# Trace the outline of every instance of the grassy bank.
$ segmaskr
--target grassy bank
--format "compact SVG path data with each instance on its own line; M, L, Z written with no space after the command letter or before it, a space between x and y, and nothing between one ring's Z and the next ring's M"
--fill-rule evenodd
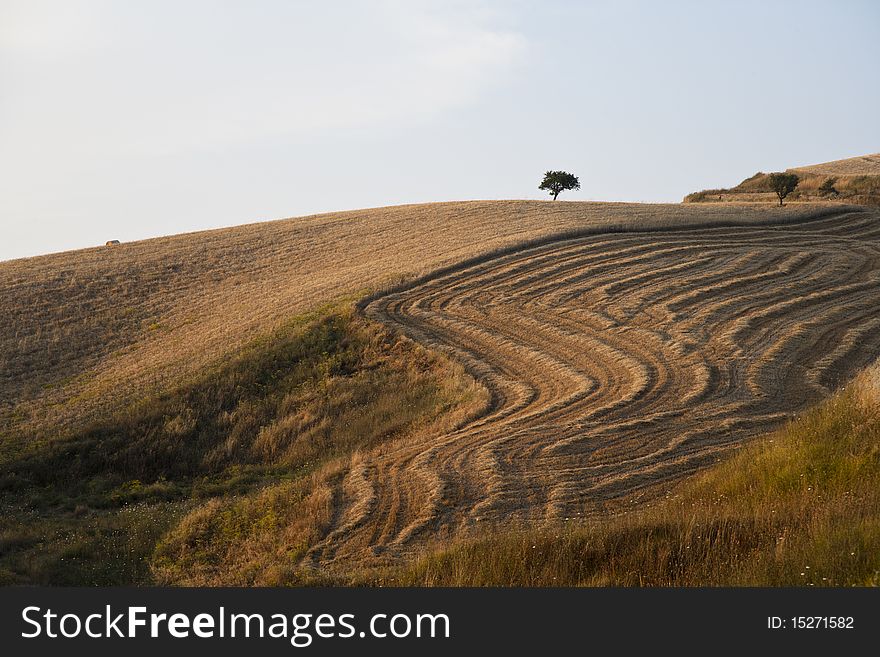
M841 392L775 434L747 446L725 462L686 483L660 505L567 530L556 529L496 535L486 539L454 544L401 569L365 578L373 584L450 586L558 586L563 585L670 586L839 586L880 584L880 399L876 380L865 375Z
M150 397L119 411L111 421L58 434L4 436L0 481L0 583L105 584L152 583L149 560L162 535L183 521L179 537L195 520L222 508L256 504L262 523L284 491L301 491L308 498L315 474L363 449L414 431L447 414L473 392L471 381L452 363L355 316L348 300L301 316L158 397ZM224 535L232 545L235 533L226 528ZM197 561L203 552L188 554L190 563Z

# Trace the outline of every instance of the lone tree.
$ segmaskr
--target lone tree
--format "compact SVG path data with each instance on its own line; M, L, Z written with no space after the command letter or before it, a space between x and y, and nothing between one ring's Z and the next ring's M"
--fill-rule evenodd
M773 173L769 175L769 182L771 189L775 192L779 199L780 206L783 206L783 201L797 186L799 182L799 177L793 173Z
M562 171L547 171L544 176L543 180L539 186L540 190L548 190L555 200L562 191L569 190L576 190L580 189L580 184L578 178L572 174Z

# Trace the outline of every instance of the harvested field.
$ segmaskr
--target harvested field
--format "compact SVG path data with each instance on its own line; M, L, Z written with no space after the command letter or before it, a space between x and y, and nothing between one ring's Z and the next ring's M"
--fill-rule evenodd
M59 559L30 573L21 571L42 548L8 558L9 582L52 581L70 563L62 545L67 528L81 526L76 509L115 528L131 507L115 501L136 493L169 524L166 537L129 559L144 578L152 546L160 546L152 572L164 583L238 584L303 582L316 573L332 577L421 555L430 544L522 525L540 527L649 503L678 481L815 402L880 354L880 211L853 205L657 205L507 201L408 206L303 218L1 263L0 428L6 502L48 513L34 536L47 536ZM311 327L329 326L320 304L355 297L364 316L449 356L464 367L422 357L398 338L369 340L352 367L334 367L335 351L349 353L351 331L329 341L292 339L293 352L275 343L292 317L315 311ZM300 391L255 386L243 403L234 404L252 367L296 368L299 351L313 365ZM40 478L70 455L84 479L45 487ZM244 449L250 444L288 449L299 441L308 458L294 463ZM114 469L85 467L115 460L122 444L144 457ZM181 500L211 499L181 518L162 500ZM391 380L398 391L420 384L417 399L366 384ZM181 471L172 477L154 455L167 447ZM431 377L450 377L447 396ZM222 377L216 364L239 363ZM261 393L281 401L263 409ZM387 335L363 322L364 335ZM210 468L217 447L227 456ZM218 408L220 390L233 402ZM266 381L287 381L281 370ZM320 433L327 450L311 444Z
M656 227L679 224L791 221L817 211L815 207L792 210L747 206L715 208L661 205L526 201L429 203L289 219L10 261L0 264L0 431L57 432L104 419L133 403L167 390L258 337L268 335L292 317L340 297L371 290L485 253L562 232L589 229Z
M849 176L872 175L880 175L880 153L866 155L812 165L792 168L788 170L801 174L810 174L826 176Z
M425 540L487 532L493 525L552 523L647 499L749 438L771 429L826 394L880 355L880 223L877 212L844 208L794 225L686 229L571 237L459 266L368 302L364 313L456 358L490 391L490 401L479 418L447 435L394 444L360 456L345 476L333 481L334 524L308 555L312 563L347 565L405 555Z

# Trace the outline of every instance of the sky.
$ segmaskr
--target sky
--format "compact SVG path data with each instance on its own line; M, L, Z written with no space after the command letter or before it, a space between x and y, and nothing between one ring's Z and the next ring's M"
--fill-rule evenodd
M693 190L732 185L760 170L770 171L880 151L880 2L806 2L579 2L559 0L379 1L271 1L152 0L148 2L0 0L0 260L102 244L307 214L408 203L470 199L547 198L537 187L545 170L563 169L580 176L581 190L563 193L560 199L676 202Z

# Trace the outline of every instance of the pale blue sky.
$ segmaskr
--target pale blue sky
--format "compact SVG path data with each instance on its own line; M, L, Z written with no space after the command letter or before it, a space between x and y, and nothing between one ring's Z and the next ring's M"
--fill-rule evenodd
M289 216L400 203L481 198L546 198L536 187L545 169L566 169L580 176L582 189L561 199L676 201L693 189L731 185L754 173L880 151L880 2L582 2L550 1L395 2L35 1L0 1L0 259Z

